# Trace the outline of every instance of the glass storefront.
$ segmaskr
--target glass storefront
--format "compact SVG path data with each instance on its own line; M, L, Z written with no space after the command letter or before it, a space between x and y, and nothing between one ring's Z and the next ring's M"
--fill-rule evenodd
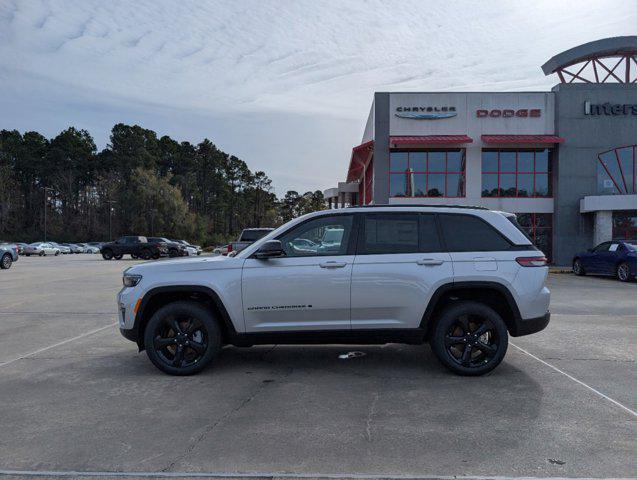
M552 149L484 149L482 153L482 197L552 197L551 175Z
M444 150L401 151L391 151L390 156L390 197L465 197L465 176L466 162L464 149L446 149Z
M628 211L617 211L613 212L613 239L637 240L637 210L630 210Z
M599 195L611 195L634 194L637 192L636 187L637 145L632 145L613 149L602 153L598 155L597 176L597 189Z

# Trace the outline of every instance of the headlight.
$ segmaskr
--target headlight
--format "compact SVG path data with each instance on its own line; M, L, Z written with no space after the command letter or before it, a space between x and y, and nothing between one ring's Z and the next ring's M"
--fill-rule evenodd
M127 274L124 274L123 279L123 285L126 287L133 287L137 285L141 280L142 279L142 275Z

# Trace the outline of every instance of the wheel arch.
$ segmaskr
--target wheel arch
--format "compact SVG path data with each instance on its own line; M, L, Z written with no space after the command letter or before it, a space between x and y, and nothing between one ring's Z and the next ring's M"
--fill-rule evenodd
M435 291L431 298L421 321L420 327L425 333L425 339L429 339L436 321L441 311L449 305L457 301L468 300L476 301L487 305L497 312L503 319L510 334L515 337L518 329L518 324L521 318L520 312L514 297L508 287L498 282L480 281L467 281L465 282L454 282L442 285Z
M220 297L212 288L199 285L174 285L153 288L143 296L138 310L136 314L133 328L138 346L140 351L144 349L144 333L147 323L155 312L167 304L182 300L191 301L202 304L214 313L219 320L224 342L238 334L228 312Z

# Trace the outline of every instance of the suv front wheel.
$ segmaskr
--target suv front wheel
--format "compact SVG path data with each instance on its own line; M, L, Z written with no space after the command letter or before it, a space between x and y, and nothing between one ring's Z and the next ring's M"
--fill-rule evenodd
M199 372L207 366L218 354L221 348L221 333L218 323L210 311L197 303L185 301L178 301L167 305L161 308L153 315L145 329L144 340L145 347L148 357L155 366L164 372L173 375L191 375Z
M495 368L503 360L508 344L508 335L506 326L499 314L489 307L481 303L469 301L462 301L445 308L436 322L430 342L433 352L445 367L457 374L467 376L476 376L486 374Z

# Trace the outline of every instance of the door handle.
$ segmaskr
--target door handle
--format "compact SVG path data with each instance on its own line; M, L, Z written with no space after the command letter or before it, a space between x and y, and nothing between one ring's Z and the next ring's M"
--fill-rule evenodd
M428 258L426 258L418 261L417 262L418 265L431 266L436 266L441 265L445 262L443 260Z
M327 262L321 263L318 265L322 268L342 268L346 266L348 264L345 262L341 262L329 261Z

